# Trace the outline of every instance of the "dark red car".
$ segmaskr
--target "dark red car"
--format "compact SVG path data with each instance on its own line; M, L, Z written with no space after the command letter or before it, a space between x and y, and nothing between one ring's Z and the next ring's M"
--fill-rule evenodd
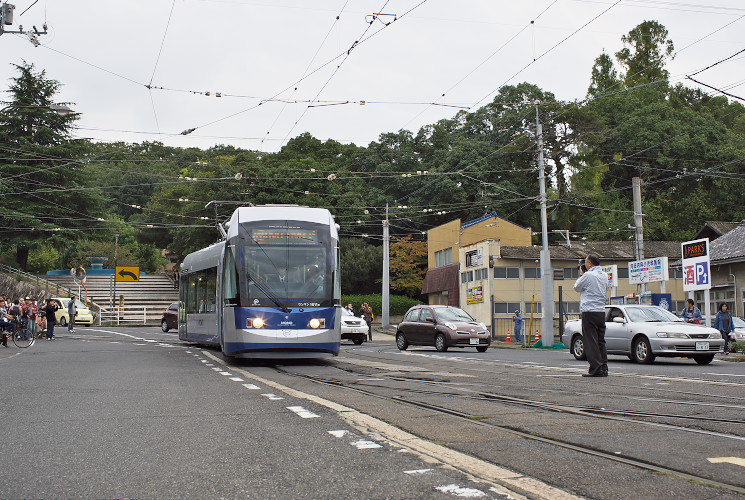
M161 327L163 332L167 332L171 329L178 329L178 309L179 303L171 303L168 307L163 313L161 321Z

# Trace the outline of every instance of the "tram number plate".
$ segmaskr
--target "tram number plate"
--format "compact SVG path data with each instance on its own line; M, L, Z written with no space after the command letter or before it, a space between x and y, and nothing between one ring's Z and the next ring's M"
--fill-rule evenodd
M470 344L473 345L478 345L479 343L479 339L477 338L470 338Z
M703 351L701 350L708 351L709 349L709 342L696 342L696 350L699 351Z

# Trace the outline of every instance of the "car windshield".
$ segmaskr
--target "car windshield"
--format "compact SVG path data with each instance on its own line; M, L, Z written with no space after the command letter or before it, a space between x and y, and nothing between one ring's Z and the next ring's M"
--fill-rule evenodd
M443 321L450 321L469 322L476 321L468 313L463 310L459 308L453 307L446 308L438 309L436 311L439 318Z
M735 328L745 328L745 321L742 319L738 317L733 316L733 323Z
M346 308L342 308L342 315L345 316L350 316L354 317L354 314L347 309Z
M660 307L626 307L626 313L630 321L635 322L680 322L682 320L670 312Z

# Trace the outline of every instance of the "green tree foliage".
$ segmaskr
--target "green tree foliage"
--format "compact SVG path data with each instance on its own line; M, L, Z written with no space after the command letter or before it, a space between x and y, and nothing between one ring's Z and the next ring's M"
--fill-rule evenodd
M15 249L17 265L26 269L30 249L40 243L48 243L64 253L76 240L85 237L85 231L99 229L99 209L103 206L101 194L95 189L85 190L84 162L79 159L87 146L83 141L71 140L71 128L79 116L75 113L61 115L49 108L56 103L54 98L60 87L60 83L47 77L45 71L36 71L32 64L15 65L18 75L11 79L9 90L11 100L2 103L5 107L0 114L0 142L3 153L0 163L0 204L7 236L2 240L3 250Z
M425 241L414 241L410 234L393 241L390 246L390 288L399 294L414 297L420 295L424 281L427 264L427 246Z
M382 247L368 244L362 238L342 237L340 242L341 262L341 289L344 294L366 294L380 292L380 285L382 277Z
M674 44L668 37L668 32L666 28L656 21L644 21L621 38L625 47L616 53L616 57L625 69L624 81L627 87L662 80L667 80L669 73L664 66L665 59L674 53Z

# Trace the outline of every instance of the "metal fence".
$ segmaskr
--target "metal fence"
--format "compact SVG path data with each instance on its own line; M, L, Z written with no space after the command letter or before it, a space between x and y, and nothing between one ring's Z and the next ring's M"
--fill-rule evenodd
M70 296L77 293L69 288L27 272L4 264L0 264L0 271L13 275L24 281L35 284L37 287L46 289L48 291L61 296L65 295Z
M123 306L100 306L97 318L97 324L101 326L140 325L150 325L159 324L162 316L162 307L132 306L121 305Z
M537 315L532 318L528 315L523 317L522 336L525 337L525 342L530 344L534 343L536 338L540 338L542 330L542 317ZM515 342L514 323L511 316L507 317L493 317L494 327L494 334L495 340L506 341L509 334L512 341ZM553 321L554 338L555 342L560 341L561 333L559 330L559 320L556 316ZM574 319L578 319L581 315L576 314L564 314L564 322Z

